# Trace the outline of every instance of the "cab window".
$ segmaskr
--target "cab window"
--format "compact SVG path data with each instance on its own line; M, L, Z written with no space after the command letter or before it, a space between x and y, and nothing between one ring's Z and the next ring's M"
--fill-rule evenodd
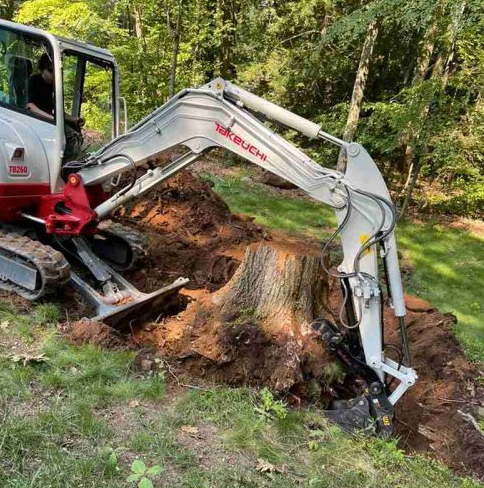
M64 55L63 62L64 92L64 107L65 113L83 120L84 124L83 135L85 144L90 150L94 150L111 140L113 123L112 97L113 93L113 66L96 59L70 52Z
M31 97L32 83L37 77L42 76L38 72L38 64L42 57L52 60L52 55L47 43L40 39L2 27L0 31L0 105L22 112L35 117L43 118L27 109ZM54 89L49 87L46 92L41 95L50 102L46 106L52 110L50 115L54 116ZM44 87L33 87L40 90ZM50 121L54 122L53 117Z

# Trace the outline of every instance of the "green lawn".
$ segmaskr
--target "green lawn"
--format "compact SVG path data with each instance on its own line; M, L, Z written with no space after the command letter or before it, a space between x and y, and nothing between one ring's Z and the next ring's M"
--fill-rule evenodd
M328 423L317 411L308 410L293 412L267 392L262 396L249 389L212 388L178 391L176 395L170 394L167 383L168 371L163 365L153 373L140 372L135 365L133 353L102 350L92 345L76 347L68 345L55 329L55 309L51 306L40 306L29 315L18 316L13 309L3 302L0 312L0 484L3 488L120 488L124 487L209 488L292 488L298 487L335 488L394 487L481 487L479 483L468 478L457 478L443 465L419 456L407 456L395 446L395 442L363 437L350 438ZM143 484L127 481L134 467L143 472L150 467Z
M456 334L471 358L476 361L484 361L484 270L484 236L476 237L464 230L443 227L435 222L420 224L405 222L397 226L397 237L404 259L402 263L413 267L413 273L406 287L408 292L415 294L432 303L443 312L453 312L457 317ZM214 177L206 175L214 184L214 188L223 198L234 212L251 214L256 217L256 222L274 229L279 229L293 233L303 233L321 238L328 236L328 228L336 225L333 213L329 207L317 202L277 197L265 192L263 185L247 184L239 179Z

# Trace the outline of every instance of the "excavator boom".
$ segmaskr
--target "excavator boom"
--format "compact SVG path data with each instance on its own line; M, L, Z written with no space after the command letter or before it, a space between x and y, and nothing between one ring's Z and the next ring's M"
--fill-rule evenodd
M339 227L332 240L340 235L344 256L336 275L342 282L346 304L351 303L354 313L350 323L343 321L348 329L358 329L366 363L382 383L387 374L399 379L399 385L389 396L390 401L393 405L416 380L416 374L410 367L404 320L405 306L394 232L395 213L387 187L377 166L364 148L356 143L348 143L326 133L316 124L256 96L220 78L200 88L183 90L125 134L118 137L88 158L78 174L86 187L106 182L154 158L159 154L181 144L189 149L187 153L165 167L152 169L93 209L99 219L105 218L116 208L132 199L140 196L187 167L212 148L222 147L293 183L315 199L329 205L334 209ZM322 167L259 120L254 112L313 138L320 138L340 147L346 157L345 173ZM384 262L394 312L401 324L403 359L400 365L386 357L383 350L382 299L378 271L378 262L381 258Z

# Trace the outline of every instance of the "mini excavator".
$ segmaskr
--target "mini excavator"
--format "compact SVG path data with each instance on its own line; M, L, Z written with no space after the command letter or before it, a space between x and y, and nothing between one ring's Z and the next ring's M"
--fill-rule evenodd
M90 45L58 37L39 29L0 20L0 288L34 301L70 284L95 308L96 318L114 326L133 317L139 317L157 309L167 296L176 294L189 280L181 278L153 293L142 293L125 279L121 273L134 268L147 253L146 242L142 235L107 218L116 208L148 192L190 165L214 148L223 148L285 179L334 209L338 227L324 246L324 253L333 241L340 237L344 258L336 270L328 270L340 283L343 297L338 326L320 318L313 323L315 332L342 362L347 371L363 379L365 386L358 398L336 402L329 416L340 423L365 426L369 419L382 435L390 435L393 430L393 406L418 378L411 367L405 324L406 312L394 232L396 215L387 187L374 161L360 143L346 142L325 132L320 126L220 78L198 88L184 89L130 129L122 121L118 68L111 52ZM81 119L86 89L94 89L86 84L86 75L96 68L109 78L109 141L98 149L75 159L67 159L66 121ZM323 140L338 147L346 166L343 172L322 167L267 126L266 119L296 131L310 138ZM41 55L51 60L53 111L49 118L29 109L29 80ZM387 356L384 336L382 281L400 328L401 343L395 360ZM162 167L147 164L161 153L177 146L186 147L186 153ZM378 271L380 262L384 271L381 278Z

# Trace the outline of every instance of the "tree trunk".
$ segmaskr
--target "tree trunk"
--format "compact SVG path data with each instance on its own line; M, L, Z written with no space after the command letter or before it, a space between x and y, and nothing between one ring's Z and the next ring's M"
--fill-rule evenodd
M431 78L442 76L441 86L441 90L444 91L447 85L453 60L457 42L457 37L461 21L466 7L466 3L464 0L461 4L456 6L454 18L450 28L450 34L451 42L445 64L444 65L442 53L439 53L432 69ZM399 219L404 217L408 208L414 190L418 179L420 168L420 161L415 161L414 149L407 143L405 154L405 161L406 165L409 169L408 177L403 192L403 202L399 214ZM428 103L423 109L421 117L424 120L428 115L431 106ZM415 142L419 139L420 134L418 133L414 135ZM425 142L425 149L421 152L424 154L427 150L427 142ZM430 57L428 55L427 64L427 69ZM409 136L407 141L409 141L411 136ZM433 49L433 41L432 43L432 51ZM418 76L422 76L421 72Z
M412 82L412 85L416 85L424 80L427 72L434 49L435 43L435 39L437 32L437 23L435 22L431 24L431 25L425 37L423 48L417 64Z
M378 20L373 20L368 27L367 33L361 54L350 105L348 117L343 135L343 139L350 142L355 136L359 120L360 112L363 99L365 86L368 76L370 62L379 28Z
M364 94L364 91L369 71L369 66L379 28L378 20L374 20L369 24L364 44L362 50L356 77L353 89L348 116L345 128L342 136L343 140L351 142L355 136L359 120L360 112ZM339 153L336 169L345 173L346 165L346 160L347 156L343 149Z
M170 99L175 93L176 75L180 41L181 22L182 14L183 0L180 0L178 4L177 16L174 25L171 19L171 13L169 8L167 11L167 24L168 28L171 33L173 41L172 55L170 73L169 95Z
M144 42L143 22L142 19L142 9L140 5L136 5L134 8L135 26L135 35L136 37Z
M403 170L407 169L407 178L400 197L403 201L400 213L400 217L404 215L410 201L410 198L416 183L419 169L414 162L414 152L410 142L413 136L410 126L403 134L401 138L401 142L404 148ZM429 28L425 36L423 43L423 47L417 63L412 81L412 87L423 82L428 71L435 44L435 39L437 32L437 23L433 22ZM421 115L425 117L427 108L426 106ZM435 70L432 70L433 77Z
M13 18L15 11L15 0L4 0L1 2L0 9L0 18L11 21Z
M329 25L330 20L329 7L328 8L325 12L323 18L323 19L320 33L322 38L323 37L327 34L327 32Z
M253 310L260 318L281 330L286 330L292 335L299 337L308 334L310 324L316 317L324 316L328 299L328 278L322 267L319 252L309 256L306 248L302 251L295 246L285 245L257 245L248 247L243 261L230 281L223 289L223 310Z
M237 6L235 0L223 0L219 3L222 10L222 27L220 53L221 60L220 67L220 73L223 78L227 78L229 79L235 77L235 67L233 63L233 51L236 41L235 37L236 29L236 14Z

